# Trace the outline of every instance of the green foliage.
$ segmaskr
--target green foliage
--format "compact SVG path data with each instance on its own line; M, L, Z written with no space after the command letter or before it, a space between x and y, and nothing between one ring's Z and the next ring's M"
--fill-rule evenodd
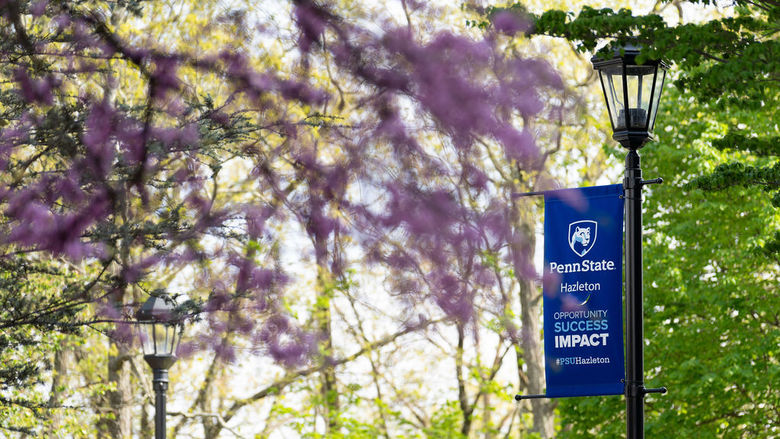
M31 434L37 431L46 418L43 387L52 366L51 357L62 334L75 334L79 332L79 314L83 308L77 286L79 276L54 262L43 262L18 256L7 256L0 261L0 411L9 415L0 415L0 429Z
M431 425L423 430L425 437L432 439L467 439L460 431L462 419L462 415L457 401L449 401L443 405L435 412L431 418Z
M764 15L749 14L723 18L699 24L685 24L677 26L668 26L661 16L655 14L635 16L631 10L596 9L585 6L577 16L558 10L547 11L534 19L534 26L530 34L541 34L560 37L576 42L577 49L583 52L594 52L602 41L610 40L614 43L601 49L599 56L612 57L613 48L621 46L630 41L643 47L642 59L663 59L677 65L682 73L675 83L680 89L693 91L698 98L730 106L759 109L766 104L765 100L776 101L778 92L777 82L780 65L777 55L780 51L779 42L764 35L775 36L779 29ZM771 13L775 13L780 7L774 6Z
M705 190L722 190L734 186L738 186L751 187L756 186L763 187L765 191L776 190L780 185L780 162L770 166L758 167L746 165L740 162L732 162L730 163L718 165L713 172L708 175L697 178L687 185L686 188L695 188ZM772 202L776 207L780 207L780 199L776 195Z
M775 207L780 206L780 163L778 157L780 136L775 122L777 109L780 105L780 42L777 37L779 32L780 4L770 1L747 2L738 1L733 15L695 24L689 23L670 27L659 14L636 15L630 10L597 9L585 6L578 14L556 10L550 10L532 18L533 25L528 35L540 34L564 38L573 42L580 52L595 52L601 43L608 42L596 55L603 57L613 57L614 50L629 42L640 45L644 50L639 59L663 59L677 68L670 75L678 89L709 109L709 113L697 112L690 117L720 117L728 127L723 136L710 138L712 146L720 150L744 151L749 155L732 155L728 161L691 177L688 188L696 188L706 191L720 191L736 186L758 189L768 193ZM769 228L760 253L778 260L779 230ZM506 9L513 10L513 5L506 8L492 8L487 11L484 27L496 13Z
M780 375L780 328L777 324L780 302L776 299L778 264L754 249L762 244L764 230L777 227L780 219L765 193L751 186L733 185L720 192L704 191L687 182L717 167L717 161L734 159L740 152L723 153L711 147L711 140L724 132L725 121L696 116L707 108L672 90L665 98L657 129L658 141L643 149L643 171L647 178L663 177L667 183L649 188L645 201L645 239L644 256L645 290L645 337L648 342L645 353L646 384L650 387L665 385L670 389L666 396L648 396L646 410L646 433L648 437L750 438L773 438L780 434L780 425L772 414L780 410L780 399L775 388ZM563 438L618 437L625 431L623 399L584 398L562 401L560 410Z
M730 131L723 137L712 142L712 146L721 150L727 150L744 151L761 156L769 157L767 156L777 155L780 148L780 136L765 137L761 138L749 135L749 132L740 130L736 131Z
M644 175L664 178L668 183L649 189L646 199L645 296L645 337L650 343L645 352L646 383L650 386L665 385L671 390L666 397L648 396L646 412L647 437L750 438L777 437L780 427L776 421L780 400L774 387L780 375L778 315L780 308L776 299L779 239L780 169L776 112L780 95L777 28L780 6L773 2L741 3L734 17L725 17L698 24L669 25L658 15L634 16L631 11L585 8L577 15L553 10L534 18L534 33L562 37L575 42L579 51L593 51L605 40L612 40L598 55L611 58L613 49L631 41L644 47L643 57L670 61L677 89L666 88L656 128L658 142L643 149ZM589 398L563 401L560 410L563 438L621 437L624 433L623 400Z

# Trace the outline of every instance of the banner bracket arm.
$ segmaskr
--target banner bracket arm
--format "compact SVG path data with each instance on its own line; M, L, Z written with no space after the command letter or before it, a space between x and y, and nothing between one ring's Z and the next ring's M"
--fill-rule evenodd
M642 393L645 394L658 393L662 394L666 394L668 389L664 386L661 387L657 388L642 388Z
M517 401L533 399L546 399L567 398L576 397L599 396L597 395L573 395L555 396L551 396L544 394L536 394L524 395L518 394L513 398ZM659 389L646 389L649 390L655 390L651 393L662 393L664 392L655 391Z
M511 198L516 198L532 196L541 196L545 195L548 191L535 191L533 192L529 192L519 193L515 192L511 194Z
M524 395L518 394L514 397L516 401L519 401L527 399L536 399L551 398L544 394L538 394Z

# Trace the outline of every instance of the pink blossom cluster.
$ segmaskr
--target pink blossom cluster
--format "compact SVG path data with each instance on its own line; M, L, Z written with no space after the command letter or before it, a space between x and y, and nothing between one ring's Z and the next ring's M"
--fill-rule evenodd
M532 133L515 125L516 119L533 117L544 108L541 89L562 87L559 76L543 61L511 57L502 48L497 33L476 39L443 32L424 39L405 28L387 28L381 34L367 30L317 2L300 0L292 8L300 61L329 56L341 77L360 86L362 111L352 120L327 119L327 113L339 100L336 91L316 86L303 68L297 77L255 68L249 54L226 47L214 53L185 53L125 40L110 30L99 12L66 2L0 0L0 13L6 22L14 22L20 13L53 30L67 45L45 40L47 36L15 31L13 43L2 43L0 74L12 83L18 102L0 132L0 206L4 252L22 251L121 267L118 277L104 276L87 292L97 303L107 292L119 302L126 302L127 286L146 282L156 271L187 266L199 273L191 295L203 298L199 316L210 323L205 343L228 358L236 354L223 335L232 332L247 335L259 348L287 366L300 363L316 350L317 335L303 331L283 307L283 293L291 278L268 251L276 237L271 224L298 220L313 245L316 263L338 280L350 263L337 248L338 240L349 235L371 262L399 275L393 291L409 303L433 302L446 316L466 322L472 319L477 293L491 290L496 276L482 258L483 253L523 239L514 229L488 174L481 169L477 141L494 143L503 158L525 169L535 166L538 153ZM262 197L247 203L216 197L212 184L224 161L237 156L254 163L254 171L244 179ZM217 76L229 86L229 96L218 104L190 94L184 67ZM115 99L106 90L118 86L117 72L110 70L119 60L135 71L145 86L145 101L132 103ZM320 117L318 142L306 135L311 123L289 115L290 106L304 107ZM438 155L416 135L421 128L440 132L446 156ZM511 17L499 17L497 30L509 33L523 26ZM317 142L327 143L341 152L337 158L322 159ZM205 237L241 242L241 247L203 245ZM210 260L225 264L220 272L206 270ZM514 264L533 276L529 261L517 260ZM104 90L89 87L103 77ZM355 196L354 188L365 188L366 197ZM464 194L481 201L469 204Z

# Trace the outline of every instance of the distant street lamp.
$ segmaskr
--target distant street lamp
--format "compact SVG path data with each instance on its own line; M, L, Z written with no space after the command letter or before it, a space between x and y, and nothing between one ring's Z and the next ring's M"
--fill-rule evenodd
M658 60L646 60L642 65L635 62L641 50L633 45L629 45L615 51L615 56L609 60L595 57L591 60L599 75L613 130L613 139L629 150L626 159L624 186L626 213L626 239L625 243L626 265L625 281L626 299L626 380L625 387L627 422L627 439L644 439L644 396L649 393L666 393L666 388L649 389L644 387L642 285L642 228L641 205L642 187L647 184L662 183L662 179L643 180L638 151L648 140L653 140L652 133L668 66Z
M136 314L137 323L140 333L145 361L150 365L153 371L153 386L155 393L155 439L166 439L166 392L168 388L168 369L174 364L177 359L175 354L179 344L183 327L181 320L175 318L174 313L175 304L169 296L151 296Z

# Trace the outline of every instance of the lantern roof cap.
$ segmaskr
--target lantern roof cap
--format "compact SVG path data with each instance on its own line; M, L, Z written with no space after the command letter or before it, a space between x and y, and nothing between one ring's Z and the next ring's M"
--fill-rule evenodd
M166 294L155 294L148 298L136 314L136 319L142 322L146 321L165 322L172 322L177 320L175 310L176 304L173 298Z
M602 66L618 63L622 63L628 65L636 64L636 57L638 57L642 51L642 46L638 44L634 44L629 42L621 46L613 44L613 57L608 59L601 56L598 51L591 59L591 62L596 69ZM660 64L663 68L667 68L666 63L659 59L645 59L643 63L645 65L656 65Z

